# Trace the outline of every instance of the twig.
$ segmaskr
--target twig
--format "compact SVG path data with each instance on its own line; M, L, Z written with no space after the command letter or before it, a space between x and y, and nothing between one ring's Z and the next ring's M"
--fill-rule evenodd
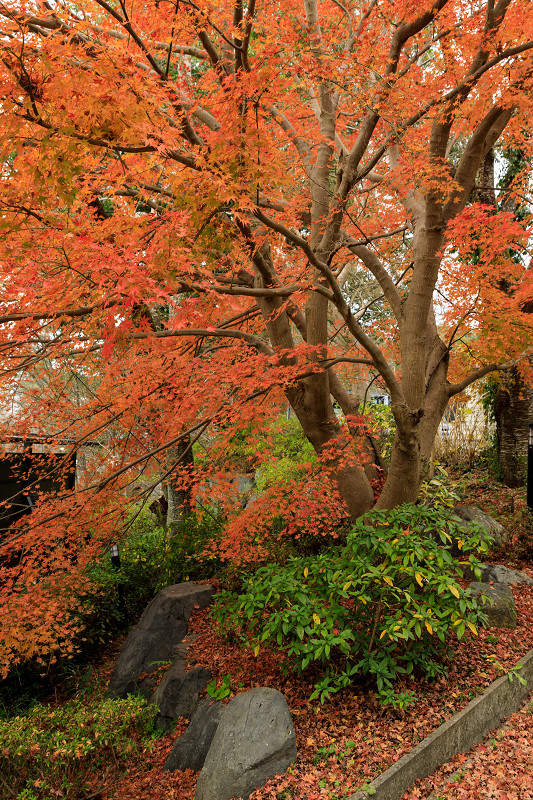
M374 641L377 625L379 618L380 618L383 605L381 601L377 604L375 612L373 627L368 649L370 655L372 647Z
M12 797L13 795L14 797L14 791L13 787L10 786L1 774L0 775L0 779L2 783L8 791Z

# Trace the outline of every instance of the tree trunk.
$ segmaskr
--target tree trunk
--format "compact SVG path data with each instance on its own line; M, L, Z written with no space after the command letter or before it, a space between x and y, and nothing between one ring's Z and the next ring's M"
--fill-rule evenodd
M330 399L325 407L323 403L315 403L315 384L307 379L299 387L286 390L287 397L298 418L304 433L318 455L323 455L329 446L332 452L328 455L326 464L337 483L341 496L346 504L350 518L355 519L373 506L374 495L367 476L362 466L354 466L347 464L347 448L351 446L342 436L342 429L336 417ZM361 446L363 450L366 442L362 441Z
M494 414L496 422L498 462L501 471L502 483L511 488L516 488L524 485L526 478L528 446L528 425L533 419L533 387L524 382L518 369L514 368L501 374L500 384L495 403ZM512 149L507 154L507 169L501 181L502 188L507 191L511 186L514 178L525 161L524 153L519 149ZM505 193L501 201L501 208L518 216L520 205L514 193ZM501 291L509 291L511 286L503 279L500 283ZM532 313L533 310L526 301L521 310L526 313Z
M496 421L497 433L498 463L501 469L503 484L511 488L524 486L526 478L528 443L528 428L530 419L533 419L533 388L525 384L517 368L513 368L503 375L496 399L494 412Z
M168 449L166 456L166 469L171 470L163 482L163 491L168 504L166 519L167 528L171 536L178 534L182 521L191 513L192 505L191 498L192 488L189 481L185 482L181 480L179 474L183 468L193 467L194 459L190 439L188 438Z
M393 445L390 464L387 479L382 492L376 504L376 509L391 509L400 504L415 501L419 492L421 458L419 434L414 423L410 430L396 433Z
M304 433L318 455L322 454L326 445L331 445L333 449L328 465L337 482L341 495L347 506L350 516L354 519L369 510L373 503L373 490L363 468L356 466L346 466L346 455L339 440L341 428L333 410L330 392L338 390L337 384L329 385L335 381L325 372L309 377L286 389L285 394L301 425ZM257 300L263 316L271 344L276 349L291 350L294 344L287 311L283 309L281 299L264 297ZM327 357L328 330L327 301L320 297L315 297L308 303L305 320L300 320L300 325L305 331L307 342L321 347L320 357ZM266 244L260 248L253 248L253 260L256 272L255 286L270 285L273 271L270 248ZM290 357L285 363L292 363ZM318 351L315 360L319 358Z

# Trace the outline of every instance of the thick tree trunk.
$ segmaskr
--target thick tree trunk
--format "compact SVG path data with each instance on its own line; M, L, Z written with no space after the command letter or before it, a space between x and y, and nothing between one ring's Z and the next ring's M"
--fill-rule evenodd
M497 395L494 412L496 421L497 431L498 462L501 469L503 483L510 488L516 488L524 485L526 477L528 444L528 430L529 422L533 417L533 387L525 385L519 372L515 367L508 372L502 375L501 382Z
M387 479L382 492L376 504L377 509L391 509L400 504L415 501L419 492L421 457L419 434L414 423L411 430L400 433L396 433L393 445L390 464Z
M354 520L362 514L371 509L374 499L373 491L370 485L367 477L364 471L357 467L337 468L336 479L340 493L347 507L350 518Z
M377 508L391 508L403 502L414 502L417 498L421 482L431 477L433 448L435 437L449 401L449 386L446 375L447 371L447 360L441 359L432 374L426 396L423 412L418 419L415 415L406 423L402 422L399 433L395 437L387 481L377 504Z
M525 384L519 372L515 367L507 372L502 372L494 410L497 432L498 463L501 471L502 482L511 489L524 485L526 478L528 444L528 425L533 419L533 386ZM501 181L502 189L508 190L525 159L524 155L520 149L510 151L507 156L507 169ZM517 216L519 211L519 203L514 193L507 193L501 199L501 208ZM508 292L511 288L503 278L499 284L502 291ZM521 310L526 313L532 313L533 309L526 301Z
M285 394L301 425L304 433L319 456L329 444L333 449L328 465L337 482L341 494L347 506L350 516L354 519L369 510L373 503L373 491L363 468L355 466L346 466L346 454L338 440L341 429L332 407L330 379L327 371L306 378L286 390ZM282 308L282 301L277 297L270 298L264 297L257 300L263 316L271 344L276 349L291 350L294 344L287 311ZM307 342L321 348L315 355L316 360L327 357L328 332L327 327L327 300L317 295L308 302L305 320L299 318L299 324L305 332ZM254 245L253 260L256 272L255 286L270 285L273 273L270 248L265 245L258 249Z
M448 366L447 349L438 335L432 304L433 292L440 264L438 254L443 242L442 210L438 203L428 201L423 211L418 215L415 226L413 250L415 259L410 293L403 304L400 328L400 343L402 368L401 385L402 399L392 398L392 409L397 427L387 479L376 507L389 510L399 504L416 500L422 478L428 470L435 433L448 401L447 370Z
M374 498L372 488L363 468L349 464L350 458L347 449L348 444L342 435L342 430L329 399L326 406L321 403L315 404L315 385L307 379L298 387L287 390L286 394L300 422L304 433L319 456L327 452L327 466L336 480L341 495L346 504L350 517L354 519L372 508ZM363 440L361 446L363 450L365 445Z

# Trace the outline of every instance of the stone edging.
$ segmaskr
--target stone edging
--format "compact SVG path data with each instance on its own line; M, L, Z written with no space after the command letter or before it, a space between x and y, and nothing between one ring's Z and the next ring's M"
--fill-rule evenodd
M458 753L467 752L484 738L490 730L499 726L504 719L519 710L529 693L533 688L533 648L519 661L514 669L522 667L518 673L526 682L525 686L511 673L512 683L508 673L495 681L478 697L471 701L465 708L443 724L369 784L375 790L370 794L362 789L346 800L400 800L404 794L417 780L428 776Z

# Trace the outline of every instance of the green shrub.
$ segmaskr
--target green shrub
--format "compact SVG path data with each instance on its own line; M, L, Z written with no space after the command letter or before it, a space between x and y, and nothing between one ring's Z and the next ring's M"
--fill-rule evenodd
M122 770L133 755L153 737L154 707L147 705L145 700L133 696L123 700L107 700L85 703L78 698L58 707L36 705L24 716L18 716L6 721L0 721L0 772L3 788L10 787L14 798L32 800L39 798L50 800L55 797L76 797L80 791L87 792L95 782L99 783L108 769Z
M440 660L448 634L453 631L460 638L469 630L475 634L479 625L486 621L478 600L460 586L461 565L468 565L479 578L479 563L474 552L488 549L479 532L466 531L449 511L405 505L388 512L371 512L360 519L348 535L346 545L328 550L314 557L290 558L284 566L272 564L263 567L247 579L244 593L221 593L212 612L223 629L240 631L256 648L263 644L278 648L286 654L285 668L296 671L313 670L317 680L312 698L319 697L322 702L333 693L350 685L356 676L374 676L381 701L402 704L407 698L394 695L393 684L398 675L412 673L415 668L430 678L444 671ZM453 536L459 543L465 557L457 564L446 547Z
M434 463L435 470L432 478L422 483L419 494L418 501L426 505L431 505L436 508L451 508L459 501L459 497L452 486L449 478L448 471L437 462Z
M304 434L300 424L296 418L279 417L274 420L266 421L261 430L250 424L245 430L235 433L227 444L224 451L225 456L236 463L233 465L247 471L257 468L256 477L257 490L261 492L273 485L300 477L300 468L303 463L316 463L317 459L314 449Z
M120 569L114 569L108 551L88 569L92 588L80 595L80 614L85 628L84 636L89 644L101 642L139 616L147 604L162 587L187 580L198 580L211 577L217 568L218 562L202 555L204 548L220 532L220 521L207 514L202 517L192 514L183 519L179 532L172 537L163 526L156 524L153 516L147 511L136 517L120 547Z
M363 413L367 416L367 422L377 440L380 452L385 462L389 464L392 452L392 447L396 430L396 424L393 415L391 406L375 403L367 402L364 407Z
M317 460L316 454L312 446L304 434L300 424L297 419L286 419L280 418L272 425L269 438L270 449L267 460L263 461L256 475L256 483L258 491L263 491L269 487L295 479L301 479L301 464L316 464Z

